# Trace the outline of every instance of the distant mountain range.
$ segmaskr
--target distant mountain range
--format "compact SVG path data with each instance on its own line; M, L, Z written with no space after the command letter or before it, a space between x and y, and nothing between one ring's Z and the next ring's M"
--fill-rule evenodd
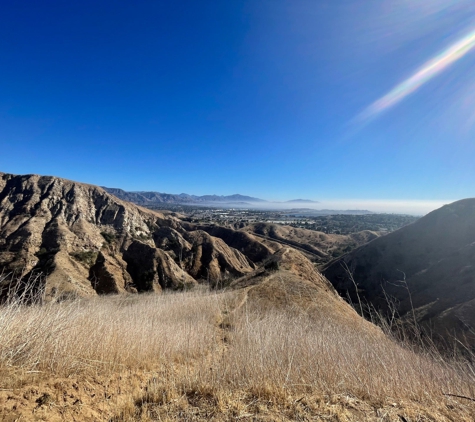
M254 204L258 203L263 205L271 202L258 198L239 194L227 195L207 195L197 196L184 193L178 194L172 194L150 191L127 191L117 188L102 187L103 189L121 199L141 205L168 204L241 204ZM302 204L316 204L319 202L305 199L295 199L286 201L281 204L291 203Z
M168 203L173 204L186 204L225 203L265 203L266 201L258 198L237 194L224 196L214 195L205 195L201 196L191 195L185 193L177 194L172 194L149 191L134 191L130 192L117 188L101 187L106 191L114 195L120 199L142 205L148 205Z
M356 215L373 214L373 212L368 210L344 210L316 209L315 205L320 203L316 201L305 199L296 199L285 201L269 201L262 199L239 194L227 195L206 195L200 196L183 193L179 194L173 194L150 191L128 191L118 188L110 188L101 186L101 188L120 199L126 201L143 206L150 206L168 204L176 204L206 206L217 206L227 208L251 208L271 210L284 210L288 213L298 213L302 216L308 216L346 214Z

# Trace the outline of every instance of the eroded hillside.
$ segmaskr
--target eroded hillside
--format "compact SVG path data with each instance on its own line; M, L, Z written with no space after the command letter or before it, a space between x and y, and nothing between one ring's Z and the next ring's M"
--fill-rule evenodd
M228 243L201 230L183 226L180 220L171 215L154 212L120 200L98 187L47 176L0 174L0 266L4 274L13 273L28 278L33 274L43 274L46 278L46 296L78 294L84 296L100 293L116 293L126 291L148 291L166 288L183 288L203 279L212 284L225 281L253 271L260 262L272 254L271 250L248 236L242 244L239 234L228 236Z
M367 230L354 233L348 235L328 234L317 231L270 223L253 223L240 228L240 231L252 234L259 237L264 240L276 242L280 244L294 247L305 253L309 254L317 263L324 263L329 261L334 257L350 251L379 237L381 233Z

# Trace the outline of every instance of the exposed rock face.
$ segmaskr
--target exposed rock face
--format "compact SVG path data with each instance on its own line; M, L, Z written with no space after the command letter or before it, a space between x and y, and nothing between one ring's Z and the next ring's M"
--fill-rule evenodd
M360 291L360 296L382 310L388 310L388 296L396 299L395 305L399 313L412 319L414 314L419 322L429 327L432 331L452 340L454 335L460 340L475 346L475 199L465 199L445 206L432 212L414 223L373 241L334 261L322 270L324 274L341 294L349 293L356 301L354 285L347 273L346 266L351 271Z
M43 273L46 278L46 293L51 297L58 293L86 295L117 293L125 291L157 291L163 288L183 288L200 280L217 283L226 278L240 276L253 270L256 262L266 257L266 249L262 250L260 255L245 250L240 251L227 244L224 240L192 227L184 227L179 219L139 207L120 200L98 187L74 182L54 177L31 175L18 176L0 173L0 271L11 272L24 276L34 273Z
M95 291L99 294L105 294L120 293L126 291L135 291L136 287L131 276L126 270L126 264L124 260L119 257L115 257L99 252L95 261L89 271L89 279Z
M182 288L189 284L195 283L195 280L180 267L167 252L138 241L134 241L124 254L124 259L127 263L127 270L135 281L135 286L139 292L154 290L159 290L162 288Z
M226 278L230 275L236 276L241 275L254 269L254 264L245 257L242 253L235 249L230 247L221 239L212 237L207 233L203 231L193 231L185 234L185 238L193 245L193 250L187 254L192 254L190 273L196 278L206 279L215 281L219 281L222 273Z
M241 252L251 260L254 262L261 262L267 258L274 252L260 241L260 240L248 233L234 230L229 228L212 225L197 226L202 230L205 231L212 236L222 239L225 243Z

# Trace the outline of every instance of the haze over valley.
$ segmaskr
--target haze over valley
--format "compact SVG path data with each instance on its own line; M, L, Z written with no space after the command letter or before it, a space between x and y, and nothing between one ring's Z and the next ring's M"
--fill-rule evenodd
M323 200L297 199L281 201L275 201L257 198L239 194L229 195L204 195L200 196L185 194L173 194L150 191L151 192L140 191L128 192L118 188L103 188L121 199L145 206L153 206L165 204L177 204L211 206L218 205L229 208L234 208L276 209L289 210L303 208L319 211L323 214L334 214L343 213L352 214L378 212L399 214L424 215L454 200L436 200L428 201L406 200L359 200L355 199Z

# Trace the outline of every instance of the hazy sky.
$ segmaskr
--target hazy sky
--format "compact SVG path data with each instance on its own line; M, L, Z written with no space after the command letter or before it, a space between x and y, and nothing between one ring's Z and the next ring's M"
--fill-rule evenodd
M126 189L198 194L245 194L272 200L294 199L373 201L442 201L474 196L475 170L475 6L474 0L367 0L133 1L39 1L3 2L0 19L0 172L49 174L95 184Z

